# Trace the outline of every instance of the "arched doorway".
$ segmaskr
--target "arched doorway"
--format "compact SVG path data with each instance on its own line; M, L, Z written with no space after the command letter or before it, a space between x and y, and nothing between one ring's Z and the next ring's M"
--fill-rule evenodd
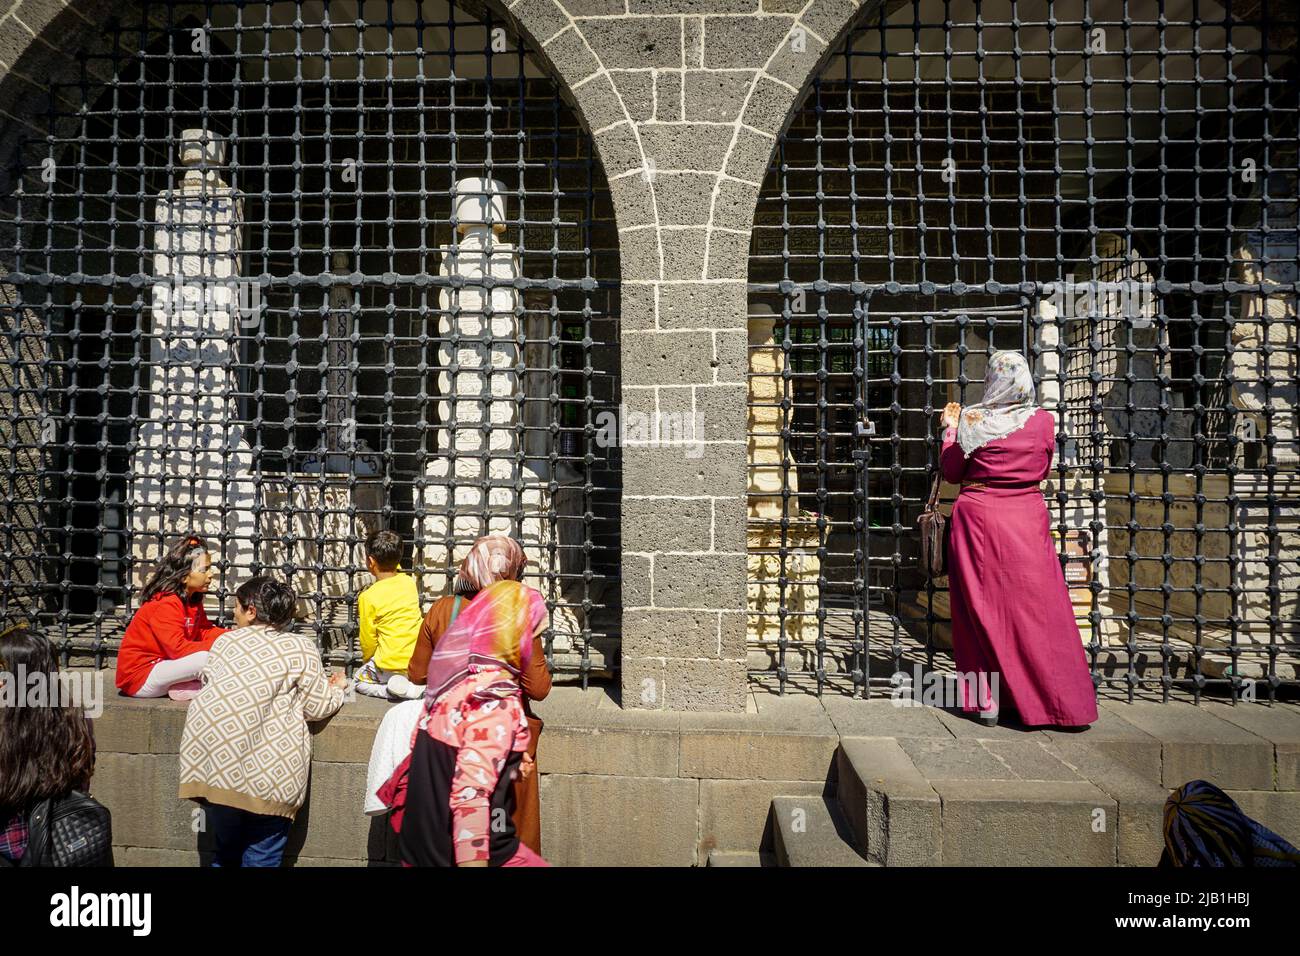
M166 540L191 527L211 538L221 559L217 604L247 575L262 570L288 575L304 597L299 612L337 661L352 660L355 593L367 584L362 544L378 528L398 530L426 596L441 592L467 546L479 534L497 530L522 537L553 615L548 649L556 668L587 676L616 668L619 457L594 441L596 417L618 403L618 246L607 184L590 137L556 79L503 21L438 0L361 2L153 3L121 12L77 76L54 77L48 136L25 146L18 202L23 234L12 265L22 310L46 330L49 359L31 365L41 395L47 465L41 470L42 568L29 594L33 611L78 647L103 653L130 614L144 570Z
M937 469L937 412L947 401L978 402L986 361L994 349L1021 349L1035 363L1041 402L1058 414L1059 458L1045 490L1096 680L1127 694L1251 690L1242 675L1267 681L1265 693L1296 677L1295 608L1234 596L1233 580L1262 596L1300 581L1292 569L1268 572L1266 555L1293 540L1277 509L1283 494L1267 474L1294 474L1289 409L1270 418L1276 451L1251 480L1233 466L1237 407L1264 407L1234 372L1233 314L1274 310L1273 340L1296 323L1295 299L1255 281L1248 295L1269 297L1269 305L1237 303L1230 284L1242 270L1235 221L1260 222L1259 181L1282 196L1256 246L1294 263L1294 238L1296 102L1293 21L1256 3L1202 4L1185 17L1148 22L1122 2L1055 1L1043 17L1010 0L976 4L902 0L872 7L838 38L777 142L758 202L749 259L750 331L749 660L751 677L784 690L881 694L945 657L949 616L945 580L929 581L917 569L916 520ZM1133 286L1151 298L1137 309L1112 309L1106 295L1068 296L1078 284ZM1270 394L1290 403L1294 365L1271 375ZM1258 326L1247 340L1252 352L1268 350ZM1128 251L1141 248L1146 266L1134 273ZM1114 588L1094 572L1108 563Z

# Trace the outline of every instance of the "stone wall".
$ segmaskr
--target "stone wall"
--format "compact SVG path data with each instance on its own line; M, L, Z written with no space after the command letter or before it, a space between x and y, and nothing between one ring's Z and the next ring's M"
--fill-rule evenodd
M582 692L566 687L537 707L547 723L542 739L541 790L544 854L551 863L568 866L703 866L711 849L755 851L764 843L770 804L774 796L822 794L839 738L830 720L786 721L780 728L753 715L624 714L599 691ZM130 701L113 698L95 722L97 757L91 792L112 810L117 865L197 865L211 847L205 835L195 831L195 803L176 798L185 707L169 700ZM397 856L384 822L362 814L367 766L376 728L387 704L360 699L314 730L309 798L291 833L286 856L291 865L338 866L392 865Z

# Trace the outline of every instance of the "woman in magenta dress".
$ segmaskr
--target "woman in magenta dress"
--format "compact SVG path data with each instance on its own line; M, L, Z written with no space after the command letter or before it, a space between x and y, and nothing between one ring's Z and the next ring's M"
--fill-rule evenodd
M1055 444L1054 417L1034 404L1034 384L1026 361L1020 353L1002 351L990 356L983 401L965 409L953 402L943 410L945 430L940 463L944 480L963 486L952 511L948 565L956 665L959 673L981 675L974 681L963 681L965 712L977 711L982 722L996 725L999 709L1014 711L1024 725L1078 727L1097 720L1095 692L1060 562L1049 534L1049 517L1039 486L1050 470ZM997 695L990 700L982 691L975 700L971 685L996 687Z

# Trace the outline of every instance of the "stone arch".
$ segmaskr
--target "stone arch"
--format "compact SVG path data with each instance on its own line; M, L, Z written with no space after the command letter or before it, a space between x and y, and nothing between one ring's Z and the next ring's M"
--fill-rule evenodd
M39 120L49 109L48 81L52 76L77 76L84 65L74 50L100 48L105 41L104 27L116 17L115 4L96 0L52 0L42 3L28 3L0 19L0 29L11 32L10 56L0 58L0 194L5 197L13 187L14 163L13 146L24 133L41 139L46 135ZM594 139L608 180L644 169L644 154L627 108L599 56L584 35L580 24L555 0L463 0L457 5L469 12L489 12L509 25L552 71ZM655 219L624 190L612 194L620 230L655 225Z
M740 279L744 277L748 249L748 236L758 196L779 136L791 122L807 90L858 18L879 7L881 0L809 0L788 19L788 26L763 68L756 73L744 97L735 133L727 151L722 173L711 198L709 247L705 267L705 278L735 278L738 259Z
M605 195L603 167L600 154L601 144L596 142L589 136L594 125L588 114L593 112L610 111L616 108L601 99L601 90L597 87L587 84L591 89L590 95L584 97L574 91L568 86L565 78L566 70L561 68L565 62L561 57L542 54L543 41L554 40L554 33L563 33L565 27L561 24L559 30L552 30L542 15L538 4L527 5L526 10L520 15L509 14L503 4L493 2L475 2L471 0L469 3L454 3L469 18L478 18L483 17L484 12L488 13L496 24L503 26L519 38L523 45L529 47L529 54L549 83L553 83L558 95L564 97L569 106L560 107L565 118L566 128L571 135L570 140L581 140L584 144L581 148L581 153L585 158L585 165L590 169L594 168L594 173L590 181L600 194L601 210L599 214L604 224L604 237L601 242L602 252L610 270L609 278L617 279L617 240L610 237L614 229L610 222L611 216ZM4 75L0 77L0 97L4 97L6 102L11 104L18 100L25 100L29 110L30 123L19 117L12 117L5 120L5 127L3 131L5 145L15 144L17 140L17 127L29 124L31 135L37 138L38 149L45 140L46 132L42 130L40 125L48 110L33 91L45 88L51 97L59 95L59 85L71 81L73 94L85 99L89 96L101 96L107 84L115 79L110 75L98 76L99 69L93 57L89 59L74 56L70 57L35 35L17 59L19 70L5 70ZM93 51L104 51L106 44L111 42L110 37L120 38L119 32L110 27L113 22L111 10L79 4L74 8L65 9L45 26L45 32L57 31L62 38L66 38L67 47L75 50L74 40L78 42L84 42L87 50ZM117 55L112 64L132 63L136 51L126 48L131 39L128 35L127 41L116 48ZM16 323L30 324L36 317L32 309L14 309L13 315L5 317ZM63 141L75 138L75 130L70 130L65 137L63 128L57 128L53 139L58 147L64 149L71 148ZM604 313L601 320L614 319L617 315L617 287L609 293L613 307L607 311L603 306L599 310ZM10 185L16 184L17 179L25 178L30 182L33 176L39 176L39 170L14 170L16 178L10 180ZM30 463L30 467L20 466L20 470L33 472L39 474L48 470L38 459ZM11 287L5 285L5 302L0 303L0 310L5 305L15 301ZM22 360L23 365L39 365L41 360L39 356L28 357L24 352ZM149 203L152 197L144 192L138 192L138 198L133 198L131 202ZM59 112L68 112L76 115L75 104L64 103L59 108ZM32 515L26 523L34 527L40 526L40 515ZM147 323L149 295L148 284L146 280L144 309ZM617 521L617 486L612 489L615 493L613 504L613 520ZM400 41L390 38L389 43L399 54L404 52L398 45ZM379 270L374 269L354 267L356 272L364 272L371 276ZM141 115L154 112L152 106L140 106ZM607 662L612 660L608 647L602 649L602 655ZM545 94L548 109L548 117L552 94L548 88ZM281 223L281 219L271 212L268 222ZM446 195L435 197L436 203L450 202ZM566 511L558 523L564 526L566 517L572 518L572 514ZM124 271L120 268L115 270L110 266L104 266L99 272ZM295 572L301 570L303 562L294 558ZM524 177L521 159L519 178L521 191ZM608 553L612 552L608 539L601 547ZM148 221L144 213L134 217L141 223ZM284 11L279 11L275 14L276 22L281 24L285 22L279 15ZM612 356L617 356L617 348L609 348L606 353ZM530 64L528 72L528 76L536 76L537 73ZM588 271L587 276L604 276L607 274ZM303 73L303 86L313 82ZM575 133L575 116L577 125L581 127L581 137ZM21 496L38 499L42 497L39 493ZM550 364L550 360L544 363L534 362L528 359L528 365ZM616 204L613 215L616 227L618 212ZM183 12L189 8L179 4L175 8ZM96 270L88 266L84 273L93 274ZM615 333L607 338L608 343L616 341ZM568 276L568 272L555 272L555 276ZM10 273L10 278L19 281L23 278ZM579 509L577 521L581 521L585 517ZM24 338L21 344L25 350L29 340ZM322 276L331 269L327 264L322 271ZM610 194L609 199L617 204L617 197ZM141 248L148 248L148 242L146 237ZM426 244L421 240L419 249L424 250ZM617 382L617 368L611 381ZM528 375L521 373L520 378L527 381ZM274 192L281 187L269 187L269 191ZM0 279L4 274L4 268L0 265ZM400 268L399 272L410 272L414 270ZM325 564L339 564L338 560L331 563L327 558ZM600 670L609 669L603 666L591 669ZM96 109L91 99L89 109ZM296 195L299 187L294 184L293 189ZM422 365L420 370L423 375L427 371ZM551 532L556 535L563 535L563 531ZM589 364L599 364L599 360L592 362L588 358ZM291 8L288 14L290 21L293 16ZM535 306L527 306L530 310L537 311ZM572 76L572 69L569 67L567 75ZM535 336L529 331L528 336L532 340ZM65 218L61 215L56 215L57 220ZM460 19L460 23L467 23L467 19ZM568 630L571 636L574 628L570 627ZM349 543L349 549L354 549L354 544ZM439 368L447 364L440 361ZM617 548L615 535L613 548ZM566 216L572 223L574 217ZM532 277L531 271L524 278ZM304 271L316 272L315 268ZM32 436L34 445L37 436ZM312 162L304 156L305 162ZM601 347L603 343L597 342L597 346ZM321 559L317 556L316 560L319 564ZM311 153L318 157L323 154ZM578 152L565 155L578 155ZM561 309L571 308L562 305ZM555 314L553 305L551 315ZM60 164L65 161L60 157ZM591 194L591 187L586 191ZM553 483L555 476L550 476ZM532 118L531 123L538 122ZM597 334L596 339L603 338ZM583 624L574 625L581 628ZM570 105L573 109L570 116ZM589 149L586 143L592 144ZM530 220L536 217L529 215ZM149 272L147 265L144 271ZM292 76L292 68L288 73ZM579 85L580 90L586 88ZM586 112L582 111L585 104ZM334 19L338 22L336 13ZM0 67L6 66L0 62ZM134 32L127 30L127 34ZM338 246L334 244L336 251ZM589 343L585 347L590 348Z

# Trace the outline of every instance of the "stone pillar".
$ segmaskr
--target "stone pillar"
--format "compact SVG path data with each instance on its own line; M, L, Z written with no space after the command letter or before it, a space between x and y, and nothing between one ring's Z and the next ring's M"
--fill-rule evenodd
M1271 637L1289 648L1292 660L1300 637L1300 506L1300 438L1296 428L1300 394L1300 302L1294 290L1296 279L1296 174L1275 172L1269 180L1269 228L1243 230L1245 241L1235 254L1237 281L1256 287L1238 293L1231 335L1233 349L1226 372L1231 381L1231 402L1248 414L1236 416L1237 436L1261 443L1257 469L1269 462L1265 438L1273 437L1272 460L1278 470L1271 481L1263 470L1243 472L1234 481L1234 492L1239 498L1236 545L1238 564L1237 583L1244 589L1236 610L1245 621L1237 636L1239 643L1265 644ZM1248 677L1263 676L1258 654L1253 662L1238 663L1238 673ZM1300 667L1281 658L1278 672L1284 678L1300 677ZM1276 584L1279 596L1275 608L1267 589ZM1268 527L1271 520L1277 529L1270 535ZM1269 623L1276 609L1276 627Z
M1062 484L1056 457L1043 488L1052 522L1051 534L1058 551L1061 546L1059 525L1066 525L1064 551L1069 557L1065 572L1076 620L1084 643L1090 643L1094 637L1089 615L1092 609L1092 594L1089 584L1095 579L1105 586L1107 582L1107 542L1105 509L1095 509L1090 500L1091 485L1087 472L1079 469L1075 440L1067 438L1065 460L1066 474ZM1037 354L1034 371L1040 405L1052 414L1060 430L1067 420L1061 394L1061 370L1064 363L1058 309L1053 302L1043 299L1038 301ZM1098 595L1098 610L1104 616L1107 612L1105 591ZM1066 497L1063 504L1059 496L1063 489ZM1100 643L1108 642L1103 632ZM1061 454L1059 442L1056 454Z
M525 368L543 356L519 341L519 292L509 283L521 275L518 252L502 238L506 228L505 188L496 180L466 179L457 182L453 198L458 241L440 249L439 276L463 278L465 286L441 289L438 302L446 324L438 346L437 434L445 436L426 467L419 532L422 543L423 585L428 598L450 592L457 567L477 537L489 533L511 534L520 541L535 568L574 573L582 568L582 489L577 476L561 462L552 475L550 459L525 438ZM552 617L555 650L567 651L582 628L578 614L566 607L556 607ZM551 598L563 600L558 588ZM551 545L557 548L552 566ZM503 283L489 288L487 280Z
M819 559L816 553L819 543L816 515L798 508L798 471L781 435L785 415L779 405L785 396L783 376L786 357L774 339L775 317L772 307L761 302L751 307L749 321L749 375L748 446L749 473L747 525L747 638L749 667L774 669L780 661L777 642L783 634L780 615L783 595L786 612L784 635L788 641L808 642L808 647L787 650L787 666L807 667L808 660L795 664L796 659L816 657L817 624ZM783 504L783 489L790 491L788 505ZM781 529L783 515L788 520L784 536ZM784 594L778 579L787 578ZM783 544L786 552L783 563L781 552Z
M1238 433L1262 442L1269 430L1275 439L1273 458L1284 471L1300 470L1300 438L1296 430L1296 410L1300 405L1300 313L1296 294L1286 284L1296 282L1295 245L1288 251L1274 247L1267 250L1271 261L1266 271L1260 263L1264 234L1258 232L1258 243L1240 247L1235 255L1238 281L1259 287L1257 291L1239 293L1231 334L1233 347L1229 370L1232 382L1232 403L1250 414L1238 417ZM1264 380L1271 376L1274 384L1266 386Z
M225 146L205 130L185 130L181 137L180 160L185 169L179 184L161 191L154 207L154 284L152 288L148 414L139 431L130 471L133 477L131 521L135 587L140 587L160 553L174 537L189 530L208 538L214 559L226 562L224 583L228 586L249 576L253 562L255 486L251 478L253 455L244 438L236 401L237 334L241 312L239 265L243 219L243 198L220 178ZM245 307L243 313L256 325L261 311Z

